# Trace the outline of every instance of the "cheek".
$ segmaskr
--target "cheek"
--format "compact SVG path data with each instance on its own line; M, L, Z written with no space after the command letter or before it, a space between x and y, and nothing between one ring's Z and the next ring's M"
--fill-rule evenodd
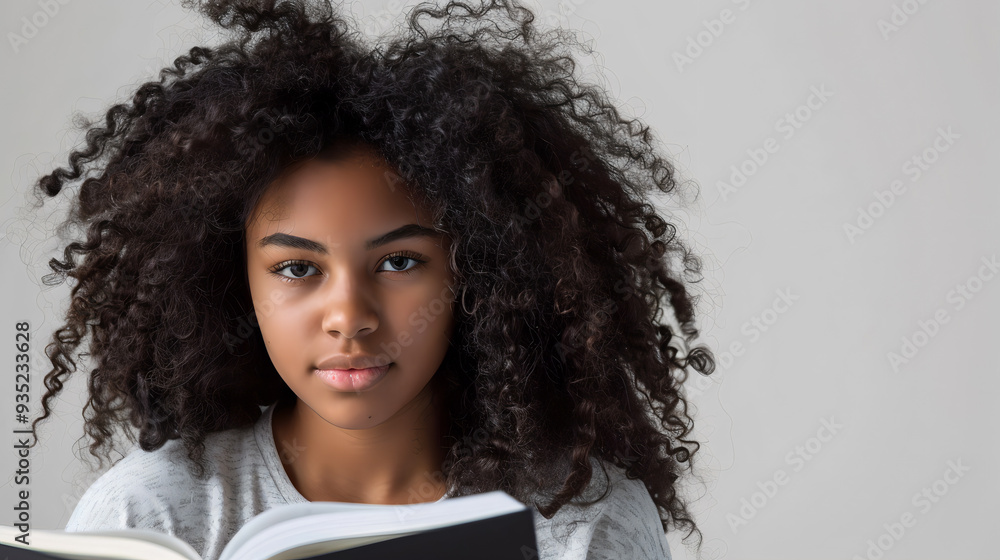
M435 356L442 354L449 345L454 326L454 318L451 303L435 294L434 298L427 299L421 307L420 312L415 315L413 320L408 327L414 339L418 341L424 353Z
M454 319L454 295L447 282L441 281L429 295L426 304L426 315L432 323L431 330L448 337L453 327Z
M447 288L436 283L422 288L418 293L411 294L406 304L407 310L403 327L413 338L439 337L443 331L449 330L452 319L452 311L451 302L447 295Z
M262 306L255 310L262 333L275 339L293 339L300 336L308 323L309 317L306 310L286 302L282 303L274 303L268 300L263 302Z
M266 337L280 337L284 329L291 328L302 324L303 304L290 297L288 289L278 280L262 272L248 275L248 284L252 306L262 333Z
M283 365L292 367L302 354L300 350L303 342L303 318L285 303L274 303L266 298L260 301L255 301L255 310L258 325L268 353L272 362L280 372Z

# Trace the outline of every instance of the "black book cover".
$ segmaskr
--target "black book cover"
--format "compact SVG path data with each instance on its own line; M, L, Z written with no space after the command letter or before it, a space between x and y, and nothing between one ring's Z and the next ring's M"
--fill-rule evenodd
M52 555L33 549L20 548L0 543L0 559L5 560L65 560L64 558Z

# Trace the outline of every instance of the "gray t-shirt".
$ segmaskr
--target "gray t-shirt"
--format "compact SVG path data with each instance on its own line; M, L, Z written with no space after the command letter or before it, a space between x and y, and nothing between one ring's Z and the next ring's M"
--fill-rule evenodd
M278 450L272 435L272 403L253 426L208 434L204 454L208 477L199 480L190 474L181 440L172 440L151 453L135 448L101 476L84 493L65 527L66 531L89 531L140 528L171 534L189 543L206 560L216 560L233 535L250 519L268 509L285 504L309 502L295 489L282 465L279 453L289 457L295 453L293 442ZM655 505L641 480L626 479L622 470L610 464L604 465L614 486L604 500L588 507L569 504L562 507L551 520L534 511L539 560L649 559L659 560L671 558ZM592 499L604 492L607 482L594 458L594 474L583 498Z

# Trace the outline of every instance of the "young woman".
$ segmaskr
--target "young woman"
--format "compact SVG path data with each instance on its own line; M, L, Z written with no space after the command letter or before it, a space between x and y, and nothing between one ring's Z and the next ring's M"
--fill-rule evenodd
M87 231L50 264L57 277L76 279L65 324L53 336L41 420L75 366L72 355L86 340L91 360L84 428L95 458L110 457L118 428L139 445L90 486L72 514L67 531L144 527L180 536L206 558L215 558L240 526L267 508L313 500L405 505L500 489L535 508L539 558L670 558L665 532L675 527L698 533L677 487L698 448L681 388L690 368L708 375L715 369L712 353L695 341L694 299L684 286L701 268L652 204L650 192L675 190L674 168L659 153L646 126L621 118L603 91L577 82L565 34L535 30L532 12L511 1L418 7L409 14L409 32L368 49L328 6L289 2L215 0L199 7L234 37L219 48L193 48L89 131L86 147L69 155L70 165L41 178L38 187L50 197L82 178L70 220Z

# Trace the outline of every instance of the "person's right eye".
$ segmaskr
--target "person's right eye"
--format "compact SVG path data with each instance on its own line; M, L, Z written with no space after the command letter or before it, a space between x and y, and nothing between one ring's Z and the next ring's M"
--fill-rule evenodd
M281 280L294 283L303 281L308 277L306 274L310 268L318 270L315 266L305 261L286 261L270 269L269 273L276 275ZM281 273L287 269L291 274L291 276Z

